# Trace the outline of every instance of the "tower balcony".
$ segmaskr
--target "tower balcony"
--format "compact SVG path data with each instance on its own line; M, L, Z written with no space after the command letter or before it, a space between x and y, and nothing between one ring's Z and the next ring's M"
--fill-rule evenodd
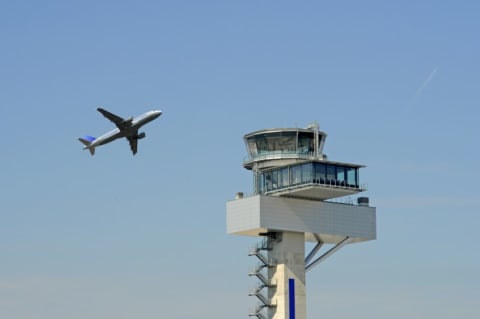
M280 196L309 199L314 200L322 200L351 195L364 191L365 187L360 185L358 171L363 165L325 161L304 161L299 164L286 165L256 172L255 181L255 193L262 195Z
M251 170L255 163L262 163L261 168L267 167L273 163L269 161L275 161L274 164L275 166L280 165L294 164L294 163L317 159L319 156L314 153L314 152L306 150L277 150L273 151L262 151L250 156L243 161L244 167ZM326 155L321 155L320 154L321 158L326 158Z

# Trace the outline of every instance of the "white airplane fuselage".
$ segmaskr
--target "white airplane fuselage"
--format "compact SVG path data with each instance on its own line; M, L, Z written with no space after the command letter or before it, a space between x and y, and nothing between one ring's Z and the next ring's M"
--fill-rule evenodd
M139 128L148 123L152 121L161 115L162 111L157 110L153 110L145 113L132 120L132 125L127 129L123 131L117 128L114 129L106 133L95 139L89 146L83 149L86 149L106 144L116 139L126 137L130 137L136 134Z
M88 149L92 155L94 155L96 147L106 144L120 138L126 137L129 142L133 153L135 155L137 148L137 141L145 137L145 133L139 133L138 131L140 127L154 120L162 114L162 111L158 110L149 111L135 118L129 117L131 118L124 119L113 114L103 109L99 108L98 111L117 125L118 127L96 138L88 136L85 138L78 139L86 146L82 149Z

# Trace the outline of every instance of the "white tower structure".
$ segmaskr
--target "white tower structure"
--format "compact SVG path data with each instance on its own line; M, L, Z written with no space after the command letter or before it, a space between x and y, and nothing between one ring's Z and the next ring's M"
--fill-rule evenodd
M239 192L234 200L227 202L227 234L264 237L248 254L257 258L259 263L249 275L258 277L259 285L249 294L258 298L260 302L249 315L264 319L306 319L306 282L305 274L319 263L345 245L375 239L376 235L376 209L369 206L368 197L357 197L357 204L333 202L330 199L356 194L365 190L359 182L359 170L363 165L330 161L323 153L323 148L327 134L319 130L318 124L314 123L305 129L293 128L270 129L253 132L244 136L249 158L242 165L253 172L254 182L254 194L248 197ZM306 256L305 252L305 242L312 242L316 245ZM325 243L332 247L322 254L320 250Z

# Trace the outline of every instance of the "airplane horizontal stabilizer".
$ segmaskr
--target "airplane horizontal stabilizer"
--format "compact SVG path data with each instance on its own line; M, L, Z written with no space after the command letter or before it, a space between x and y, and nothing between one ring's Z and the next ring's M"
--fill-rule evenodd
M78 140L86 146L88 147L91 143L91 142L83 138L79 138Z
M95 154L95 147L89 147L91 143L95 140L95 138L91 136L85 136L85 138L79 138L78 140L85 145L84 149L89 149L90 152L92 156Z

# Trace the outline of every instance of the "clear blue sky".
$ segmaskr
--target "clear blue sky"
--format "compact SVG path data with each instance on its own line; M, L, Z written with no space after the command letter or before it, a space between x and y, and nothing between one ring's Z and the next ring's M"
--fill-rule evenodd
M15 319L245 318L257 301L246 294L256 281L246 275L257 262L246 254L255 239L225 235L225 204L238 191L251 192L252 174L241 167L246 151L241 137L254 130L275 127L302 127L315 120L328 135L325 151L330 159L368 165L359 176L367 184L371 205L377 207L378 241L348 246L307 274L308 318L472 319L480 317L480 258L478 253L479 197L479 143L480 5L475 1L96 1L4 1L0 3L0 129L3 137L0 158L0 318ZM145 127L147 138L139 142L139 153L133 158L125 140L100 147L92 158L76 139L86 134L99 135L114 127L95 110L99 105L124 117L138 115L150 109L163 109L163 116Z

